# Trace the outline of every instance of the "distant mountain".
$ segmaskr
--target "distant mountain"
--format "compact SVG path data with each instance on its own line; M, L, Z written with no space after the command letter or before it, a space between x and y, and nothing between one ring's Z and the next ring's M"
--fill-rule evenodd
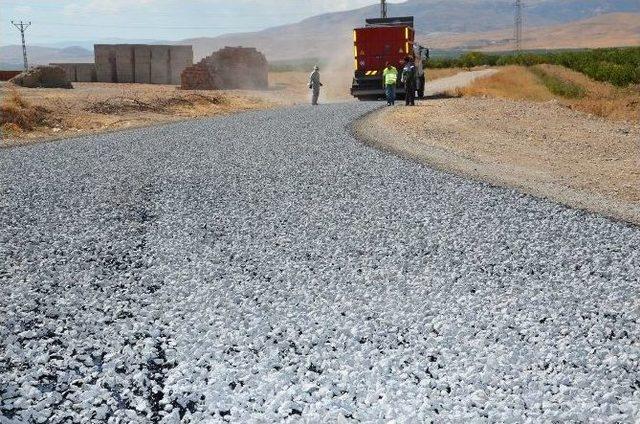
M93 44L159 44L174 43L157 40L108 38L110 39L100 39L93 42L85 41L64 42L40 45L36 46L32 45L27 46L29 64L33 65L66 62L94 62ZM22 69L23 63L22 47L19 45L8 45L4 46L0 46L0 69L7 70Z
M422 33L443 32L464 33L494 30L512 26L514 18L514 2L510 0L410 0L405 3L398 4L391 10L395 14L402 15L406 14L415 16L417 30ZM524 0L525 7L524 11L526 24L533 26L542 26L577 21L608 13L621 12L640 13L640 0Z
M265 53L269 60L281 60L305 57L320 57L341 56L350 49L351 29L363 25L366 18L378 16L379 10L377 4L349 11L323 14L306 19L298 23L276 27L253 33L232 34L211 38L204 37L179 41L183 44L193 44L196 58L203 57L224 46L255 46ZM509 28L513 26L514 6L512 0L409 0L403 3L389 4L389 14L393 16L415 16L416 30L423 36L446 36L493 31ZM640 0L530 0L525 9L525 26L538 27L577 21L615 12L625 12L640 13Z
M63 41L51 43L39 43L38 45L42 47L59 48L64 48L70 46L76 46L84 48L93 52L93 45L96 44L166 44L166 41L154 39L135 39L111 37L112 38L104 38L89 40L79 40Z
M63 48L55 48L35 46L27 46L29 65L46 64L53 62L94 62L93 52L84 48L75 46ZM21 69L23 62L22 47L19 45L0 46L0 66L4 69Z
M527 0L525 10L525 34L532 47L581 47L636 44L640 32L637 25L640 8L640 0ZM271 61L299 59L312 57L333 60L346 64L351 62L352 28L364 25L366 18L377 17L379 10L377 4L353 10L319 15L293 24L279 26L256 32L231 34L215 37L205 37L182 40L174 43L193 45L196 61L225 46L249 46L258 48ZM432 47L452 49L509 49L511 44L514 9L513 0L407 0L406 2L389 4L389 14L393 16L414 16L419 38ZM63 48L29 46L30 64L71 61L93 62L91 47L84 42L81 47ZM20 46L0 46L0 63L18 66L23 62ZM130 40L112 39L111 43L130 43L135 41ZM136 40L151 44L164 42L151 40Z
M640 46L640 14L634 13L610 13L586 19L568 23L537 27L528 27L524 34L523 41L524 48L529 49L595 48L617 46ZM491 51L510 50L514 49L513 30L509 29L469 34L419 36L419 41L423 44L439 50L470 50Z

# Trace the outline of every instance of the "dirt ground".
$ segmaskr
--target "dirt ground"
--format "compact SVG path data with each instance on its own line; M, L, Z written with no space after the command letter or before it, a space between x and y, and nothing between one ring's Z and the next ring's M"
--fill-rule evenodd
M271 95L266 97L275 102L281 101L297 103L305 103L309 101L310 95L308 84L309 73L303 72L281 72L270 74L270 84L273 88ZM321 70L321 79L324 85L321 91L320 102L330 102L353 101L350 91L353 75L353 71L350 69L337 69ZM432 80L439 79L463 72L461 69L449 68L443 69L427 69L426 71L428 80ZM278 93L285 93L287 98L283 98Z
M49 89L16 87L7 83L0 83L0 93L3 103L3 122L11 121L12 116L18 124L4 124L2 135L4 145L21 144L36 140L52 139L156 124L161 123L271 107L273 106L267 99L248 92L206 91L181 91L174 86L162 85L92 83L74 83L74 89Z
M311 93L308 87L309 72L273 72L269 75L270 89L262 91L184 91L169 85L91 83L74 83L74 89L33 89L18 87L4 82L0 83L0 97L2 101L2 122L0 147L39 141L76 136L89 133L102 132L244 111L308 103ZM349 92L353 72L346 68L321 70L324 86L321 92L320 102L354 101ZM429 78L433 79L459 72L455 69L429 71Z
M570 109L555 101L540 103L483 98L452 98L422 101L414 108L398 107L385 109L368 117L357 124L356 131L368 142L411 158L426 162L437 167L496 184L516 187L532 194L640 224L640 124L621 121L612 121Z
M74 83L74 89L30 89L0 82L0 96L2 100L3 122L16 122L2 125L2 146L22 144L38 140L55 139L97 132L102 132L230 113L304 103L309 102L308 74L303 72L275 73L270 75L270 89L262 91L229 90L225 91L184 91L175 86L139 84ZM323 91L323 101L350 101L349 88L350 80L338 74L326 73L323 77L327 82Z
M295 104L306 103L310 101L311 91L308 87L309 73L298 71L292 71L290 72L279 72L270 74L270 85L273 90L265 95L272 101L287 104ZM321 91L320 102L331 102L354 101L350 94L350 89L352 82L352 73L339 71L325 71L321 70L321 80L323 87Z

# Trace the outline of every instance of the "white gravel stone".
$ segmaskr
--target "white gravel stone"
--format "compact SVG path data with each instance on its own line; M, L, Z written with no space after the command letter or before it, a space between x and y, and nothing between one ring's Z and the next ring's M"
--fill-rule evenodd
M353 103L258 112L0 150L0 422L223 422L553 422L633 422L640 419L640 232L637 228L504 189L458 178L369 148L352 139L347 126L373 106Z

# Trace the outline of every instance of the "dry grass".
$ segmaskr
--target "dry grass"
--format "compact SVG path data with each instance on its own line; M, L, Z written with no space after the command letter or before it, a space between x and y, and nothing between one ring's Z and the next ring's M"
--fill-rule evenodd
M487 77L477 79L470 85L463 88L459 88L447 94L457 97L485 97L502 98L512 100L521 100L548 101L554 99L554 95L540 82L538 78L525 68L518 66L509 66L502 69L497 73Z
M0 107L0 123L3 136L16 135L26 131L30 131L40 126L45 124L50 113L46 108L39 106L35 106L24 99L16 89L11 89L4 98Z
M135 97L126 97L122 96L114 97L92 103L87 106L85 110L89 112L107 115L116 115L131 112L149 112L174 115L179 114L186 109L189 110L197 106L216 105L224 104L225 100L223 96L216 94L204 94L198 93L184 92L168 97L158 97L147 99L142 99Z
M627 121L640 122L640 87L619 88L607 83L597 82L580 73L555 65L539 65L531 69L519 66L511 66L503 68L497 73L491 76L477 80L469 86L448 94L458 97L485 97L500 98L512 100L525 100L541 102L555 100L569 108L610 119ZM580 87L582 94L578 99L571 96L565 97L553 94L550 90L535 73L548 76L555 80L563 82L570 86Z
M540 69L550 75L581 87L586 91L586 95L579 99L572 100L562 99L561 102L572 109L615 120L621 120L640 121L640 87L634 87L620 88L608 83L597 82L578 72L556 65L540 65L535 68Z
M168 122L270 107L274 104L256 92L228 91L182 91L173 86L136 84L76 83L73 90L47 89L29 89L2 82L0 86L0 93L3 97L2 110L2 136L5 145L20 143L30 140L65 137L90 132L97 132L150 125L157 123Z

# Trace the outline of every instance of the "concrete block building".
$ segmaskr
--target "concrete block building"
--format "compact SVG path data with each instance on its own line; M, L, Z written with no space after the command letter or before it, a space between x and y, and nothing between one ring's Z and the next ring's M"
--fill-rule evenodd
M50 63L50 65L58 66L64 69L70 82L97 82L96 68L94 64L90 63Z
M178 85L182 82L180 77L183 70L193 65L193 51L192 46L122 44L112 45L100 44L94 46L95 62L97 78L98 82L129 83L168 84Z

